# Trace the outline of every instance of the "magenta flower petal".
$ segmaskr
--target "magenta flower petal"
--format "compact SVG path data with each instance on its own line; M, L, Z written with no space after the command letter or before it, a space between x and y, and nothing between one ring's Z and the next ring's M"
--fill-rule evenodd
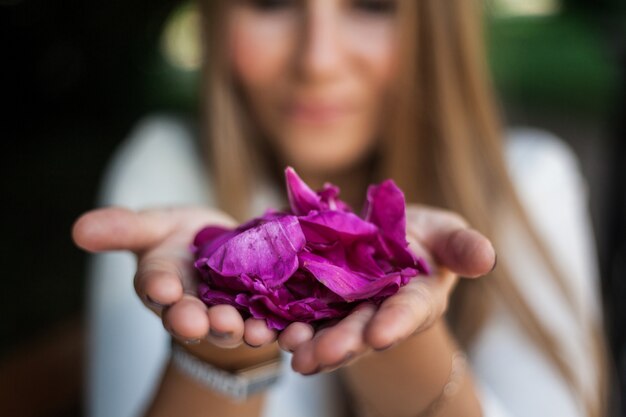
M232 230L214 226L201 229L191 246L195 256L195 266L201 277L198 294L207 305L228 304L238 309L244 318L251 317L265 320L270 329L281 330L294 321L306 322L316 326L329 320L345 317L360 300L368 300L377 304L395 293L419 273L428 273L428 265L412 253L406 240L405 200L403 194L391 180L369 187L363 219L356 215L347 204L339 198L340 188L327 182L319 192L313 191L301 180L292 168L288 167L285 171L290 210L285 212L270 210Z
M336 303L343 303L345 300L330 290L319 282L309 273L305 270L299 269L294 276L284 283L285 287L293 296L295 300L305 299L309 296L327 304Z
M266 319L267 324L270 329L281 330L285 328L292 320L291 319L282 308L277 305L266 295L259 295L245 296L241 294L237 296L238 302L248 307L253 318L260 319Z
M300 255L301 267L309 272L319 281L332 291L348 301L370 298L375 296L388 287L394 288L397 290L400 286L400 274L390 274L373 280L354 272L330 263L323 258L313 254L304 252Z
M230 232L232 230L223 227L217 226L209 226L200 230L196 235L193 242L193 246L200 247L210 243L221 236Z
M232 230L217 226L208 226L198 232L192 244L191 249L194 254L198 257L208 257L227 240L234 236L234 232Z
M387 180L378 185L372 185L368 187L365 220L378 226L383 237L396 242L402 246L406 246L406 233L405 202L404 195L392 180Z
M312 210L320 210L321 208L320 202L321 200L317 193L310 189L307 184L303 182L292 167L287 167L285 171L288 198L292 212L296 215L307 215Z
M307 242L322 243L328 243L340 240L345 243L361 238L374 236L378 232L378 228L371 223L365 221L353 213L334 211L324 211L322 212L314 212L304 217L300 217L299 220L306 238Z
M208 285L204 283L199 283L198 294L200 299L209 305L226 304L234 306L237 308L241 309L241 307L235 300L236 296L229 292L211 289Z
M318 192L321 202L322 208L326 210L334 210L346 212L352 212L352 209L344 202L338 198L340 192L338 187L330 183L325 183L322 190Z
M353 249L347 253L347 264L351 269L367 276L378 277L383 275L392 268L387 268L383 269L383 267L388 265L382 260L375 258L376 252L375 246L368 241L361 241L354 244L351 249Z
M207 264L210 268L223 276L235 277L245 274L259 278L269 286L274 287L281 284L289 278L298 267L297 253L304 247L305 239L296 216L285 216L276 220L266 222L245 231L233 237L216 250L208 259Z

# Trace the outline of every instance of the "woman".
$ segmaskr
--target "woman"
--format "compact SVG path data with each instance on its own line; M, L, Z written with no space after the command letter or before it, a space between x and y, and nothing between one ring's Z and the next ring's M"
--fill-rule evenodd
M148 415L263 415L340 415L343 402L333 384L341 376L353 411L372 416L437 415L444 416L603 415L605 369L593 265L575 168L567 151L553 140L539 141L536 134L525 133L510 145L511 170L506 168L501 132L484 66L476 5L464 0L302 0L202 1L206 46L205 82L206 183L198 179L203 170L188 142L170 139L187 136L178 124L159 119L141 130L117 161L106 187L105 202L141 208L157 204L208 203L224 210L188 209L149 210L139 214L115 208L89 213L75 225L74 238L80 246L93 251L124 249L139 255L134 287L143 302L163 318L163 326L194 356L221 369L237 370L278 356L277 346L293 352L291 367L306 378L285 370L287 382L239 404L197 384L181 367L168 365ZM341 322L314 333L312 327L296 322L278 335L256 319L243 320L234 308L224 305L207 308L195 296L185 248L196 230L207 222L232 225L271 205L283 205L280 171L289 163L316 189L326 180L341 186L344 198L355 208L361 207L367 184L391 176L405 192L408 201L454 210L495 243L499 253L498 266L488 279L456 281L457 276L479 276L491 271L496 256L489 242L453 213L413 205L408 209L407 232L414 250L430 257L438 267L434 280L414 280L377 309L366 302ZM98 366L111 369L136 349L149 372L118 372L126 382L138 374L145 379L136 384L128 403L94 390L93 404L107 415L131 415L140 411L167 353L161 338L147 339L143 322L131 327L125 339L119 330L96 330L94 350ZM96 329L105 309L117 314L117 327L135 320L138 314L124 314L123 295L110 295L111 287L97 274L94 293ZM99 264L113 271L111 278L127 280L114 266L127 259ZM114 413L98 404L125 404ZM462 348L470 355L467 365L458 353ZM116 360L101 359L113 351ZM516 176L516 191L508 172ZM523 209L517 193L525 197Z

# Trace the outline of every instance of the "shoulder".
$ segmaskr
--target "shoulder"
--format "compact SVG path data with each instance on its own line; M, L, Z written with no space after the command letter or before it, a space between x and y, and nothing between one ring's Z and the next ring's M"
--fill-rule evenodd
M523 298L546 329L557 341L561 353L569 363L576 363L575 379L591 392L595 373L589 329L599 320L600 300L598 293L598 275L594 241L587 203L587 187L575 154L564 141L549 133L540 130L524 128L510 130L507 139L506 154L511 180L531 224L545 245L546 250L565 280L564 285L573 297L574 309L567 301L562 290L555 282L532 241L518 222L505 215L498 228L498 252L506 259L508 271ZM517 315L504 300L498 299L495 308L472 349L471 354L477 376L514 415L550 416L555 415L578 415L578 399L574 398L558 372L523 328Z
M99 200L100 204L109 205L122 205L136 209L152 205L177 204L193 204L206 203L209 198L208 182L192 124L181 118L169 115L153 115L142 120L134 127L129 135L116 149L104 174Z
M580 164L573 150L561 139L545 131L525 128L511 130L507 141L507 157L511 177L521 202L533 226L545 244L549 254L567 279L565 283L571 291L580 314L588 319L597 320L600 313L599 278L595 241L588 204L588 186L580 168ZM529 277L521 276L519 285L524 286L529 281ZM518 259L512 258L517 265ZM520 264L525 261L519 258Z
M552 134L542 130L530 128L516 128L509 130L506 143L506 156L511 176L519 192L525 196L530 197L539 193L556 193L556 197L562 197L564 192L586 194L586 186L582 177L578 160L574 152L563 140Z

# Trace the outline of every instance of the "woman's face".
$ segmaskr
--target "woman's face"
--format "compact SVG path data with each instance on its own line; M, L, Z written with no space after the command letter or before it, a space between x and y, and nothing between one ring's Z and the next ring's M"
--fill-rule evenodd
M396 0L235 0L229 15L230 64L256 123L285 161L308 175L336 173L345 171L364 159L373 149L390 106L390 92L397 65Z

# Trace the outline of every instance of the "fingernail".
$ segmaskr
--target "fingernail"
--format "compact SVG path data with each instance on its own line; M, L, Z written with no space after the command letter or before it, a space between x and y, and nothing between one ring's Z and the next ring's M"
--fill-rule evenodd
M395 342L381 348L374 348L375 351L380 352L385 351L393 347L398 343L396 342Z
M300 373L304 376L308 376L316 374L320 372L321 368L322 367L318 366L312 372L308 373Z
M193 345L197 344L201 342L201 339L197 338L186 338L179 335L174 331L172 327L168 325L164 325L164 327L171 335L173 337L179 342L186 345Z
M155 307L160 308L164 308L169 306L169 304L164 304L154 300L148 295L146 295L146 299L148 303Z
M213 329L210 329L210 335L218 339L225 339L230 338L233 334L233 332L220 332Z
M495 258L493 266L490 271L490 273L494 271L496 269L498 261L498 257L496 252L495 257Z

